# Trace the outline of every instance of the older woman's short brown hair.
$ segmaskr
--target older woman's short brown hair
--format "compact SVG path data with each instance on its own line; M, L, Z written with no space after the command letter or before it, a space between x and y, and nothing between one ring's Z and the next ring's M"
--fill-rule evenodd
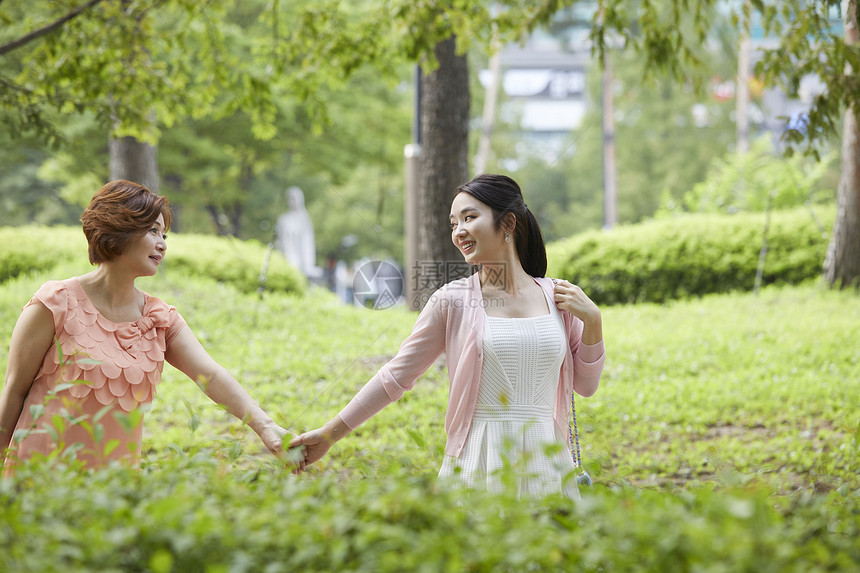
M81 220L89 248L89 259L92 264L110 261L122 253L129 242L134 236L147 231L156 221L159 215L163 216L166 230L171 226L171 216L167 198L153 193L145 186L126 180L115 180L104 185L93 197L89 205L82 214Z

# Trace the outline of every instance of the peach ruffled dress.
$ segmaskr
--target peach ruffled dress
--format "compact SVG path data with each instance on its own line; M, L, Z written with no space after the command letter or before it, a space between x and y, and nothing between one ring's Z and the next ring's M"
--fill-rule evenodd
M138 409L151 403L161 378L165 352L173 339L186 324L175 308L144 292L145 302L142 315L137 321L116 323L102 316L87 296L77 276L63 281L49 281L38 290L28 304L41 303L52 312L55 325L55 340L46 355L26 398L13 437L5 468L10 469L11 455L23 461L37 453L47 455L58 447L75 448L77 457L89 467L102 466L114 461L136 466L141 457L142 413Z

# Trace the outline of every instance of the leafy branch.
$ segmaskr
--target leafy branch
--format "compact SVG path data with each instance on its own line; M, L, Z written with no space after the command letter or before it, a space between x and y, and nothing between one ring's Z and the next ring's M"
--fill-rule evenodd
M93 7L103 1L101 0L91 0L86 4L81 6L71 11L64 16L56 20L50 24L27 34L17 39L0 46L0 55L4 55L33 41L51 33L59 29L65 24L78 16L86 10Z

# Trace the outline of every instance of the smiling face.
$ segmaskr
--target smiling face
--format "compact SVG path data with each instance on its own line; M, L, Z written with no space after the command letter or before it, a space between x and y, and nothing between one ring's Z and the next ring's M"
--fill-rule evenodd
M119 263L126 266L137 276L151 276L156 274L158 267L166 252L166 239L164 219L160 214L157 219L149 229L131 239L122 253L115 260Z
M494 213L490 207L467 193L461 192L453 200L450 214L451 232L452 241L464 256L465 262L474 265L496 262L506 260L505 251L513 243L506 243L504 239L504 230L500 227L496 228L494 222Z

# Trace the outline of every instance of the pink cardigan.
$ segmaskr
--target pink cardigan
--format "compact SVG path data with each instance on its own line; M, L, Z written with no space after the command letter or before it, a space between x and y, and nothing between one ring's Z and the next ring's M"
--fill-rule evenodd
M477 274L448 283L435 292L419 315L412 332L401 345L397 355L380 369L340 413L340 417L351 430L356 428L383 408L403 395L445 350L450 383L449 398L445 421L445 429L448 437L445 449L447 455L459 457L468 436L476 404L482 374L483 354L482 337L485 313L479 279ZM562 434L566 436L569 420L571 391L590 397L597 389L605 358L603 340L593 345L581 344L583 322L565 311L560 310L569 344L561 368L553 418ZM553 284L550 278L534 278L544 291L549 301L553 301Z

